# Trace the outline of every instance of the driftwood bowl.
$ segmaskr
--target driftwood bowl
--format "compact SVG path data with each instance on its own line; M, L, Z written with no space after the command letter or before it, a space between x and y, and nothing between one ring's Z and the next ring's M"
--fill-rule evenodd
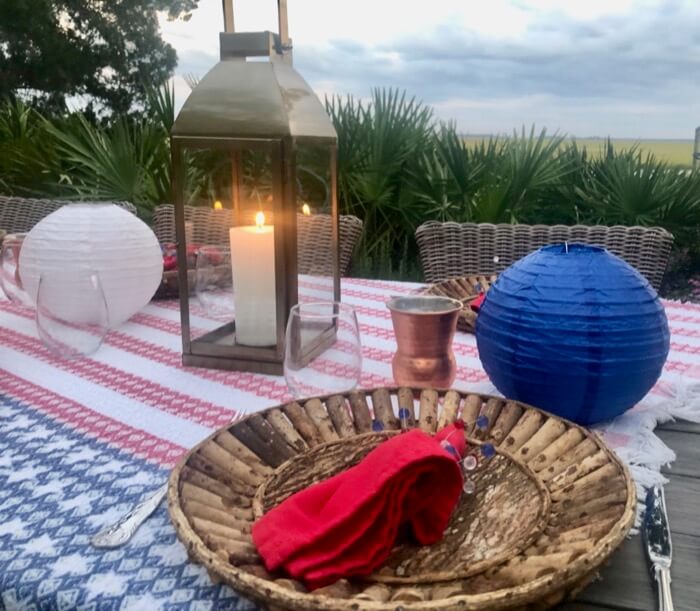
M484 395L402 388L362 391L286 404L255 413L213 434L187 454L171 473L168 497L171 519L192 560L205 566L214 582L223 582L272 609L365 610L458 609L547 609L574 595L593 578L598 568L622 541L634 521L636 495L628 471L595 433L524 404ZM310 593L301 584L281 574L268 574L256 552L249 533L254 520L296 491L353 465L389 436L399 433L398 407L410 410L408 425L432 433L458 418L463 420L470 444L488 441L496 446L498 454L475 471L476 494L462 497L441 543L427 547L400 545L376 573L362 580L344 580ZM489 425L485 430L474 427L478 415L488 415Z
M431 285L424 290L424 294L429 294L449 297L461 301L463 306L458 319L457 328L462 331L474 334L477 315L471 308L471 304L479 295L481 290L487 292L492 284L496 281L498 275L473 275L471 276L449 279Z

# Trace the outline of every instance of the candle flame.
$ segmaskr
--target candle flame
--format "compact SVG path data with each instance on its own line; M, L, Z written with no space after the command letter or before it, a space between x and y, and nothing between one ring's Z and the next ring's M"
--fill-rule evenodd
M310 206L306 203L304 203L302 207L302 211L303 215L308 216L312 215L311 214L311 211Z
M265 217L264 212L260 211L256 213L255 220L256 226L258 229L262 229L265 223Z
M220 200L216 200L214 203L213 207L215 210L219 210L223 209L223 205L221 201Z

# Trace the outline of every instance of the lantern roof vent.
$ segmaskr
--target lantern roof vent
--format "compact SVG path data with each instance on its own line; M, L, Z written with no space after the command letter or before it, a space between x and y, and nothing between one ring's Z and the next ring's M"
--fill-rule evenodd
M257 32L233 32L233 9L231 0L224 0L224 20L227 31L220 34L221 61L210 70L195 87L179 112L171 131L173 138L185 140L189 138L268 139L291 137L301 140L336 142L337 136L334 127L323 106L311 88L292 66L292 46L287 31L286 0L278 0L280 23L280 35L269 31ZM267 57L270 61L248 61L249 58Z

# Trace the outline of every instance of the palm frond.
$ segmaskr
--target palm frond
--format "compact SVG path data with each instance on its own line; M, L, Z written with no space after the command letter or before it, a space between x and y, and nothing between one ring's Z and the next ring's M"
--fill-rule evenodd
M154 118L164 130L166 135L170 133L175 119L175 104L174 87L171 82L167 82L158 87L150 86L145 87L147 110L148 115Z
M167 143L160 128L148 121L132 124L126 119L119 119L109 128L102 128L91 125L83 116L77 116L71 130L63 130L51 125L47 128L56 140L58 150L68 166L72 181L64 186L67 195L81 199L90 198L109 200L125 200L134 203L145 216L155 203L170 201L169 158Z

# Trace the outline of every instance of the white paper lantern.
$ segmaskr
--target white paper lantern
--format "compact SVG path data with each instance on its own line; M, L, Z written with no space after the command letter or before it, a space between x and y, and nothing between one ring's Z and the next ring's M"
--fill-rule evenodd
M20 254L19 267L25 289L36 304L40 275L54 274L68 278L72 273L96 271L101 282L108 308L110 328L115 328L127 320L150 301L161 281L163 269L161 249L154 233L145 223L126 210L114 204L83 203L63 206L37 223L24 240ZM67 281L66 294L52 297L60 302L63 318L78 322L82 318L80 291L72 291Z

